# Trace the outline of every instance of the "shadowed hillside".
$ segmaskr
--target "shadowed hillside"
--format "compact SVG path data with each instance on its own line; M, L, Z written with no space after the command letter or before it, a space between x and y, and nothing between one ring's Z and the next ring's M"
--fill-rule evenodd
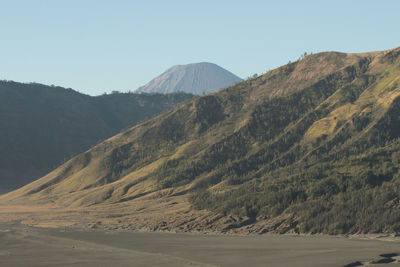
M118 93L94 97L88 96L69 89L58 87L52 87L39 84L28 84L0 81L0 148L0 192L5 192L23 185L45 174L72 157L84 151L99 142L115 134L124 128L135 124L173 107L184 100L189 99L192 95L180 94L163 95L157 94L126 94Z
M173 229L184 225L188 229L215 229L221 231L269 232L342 233L381 232L398 232L400 228L400 175L399 171L400 155L400 48L388 51L360 54L348 54L332 52L310 55L299 61L280 67L257 78L242 82L224 90L195 99L127 130L99 144L69 161L44 177L16 191L1 197L1 201L35 201L40 204L52 201L59 205L71 207L111 207L122 203L161 202L176 198L189 204L201 214L206 211L216 217L192 217L182 223L165 216L159 220L148 210L146 214L159 229ZM184 215L171 204L163 211Z

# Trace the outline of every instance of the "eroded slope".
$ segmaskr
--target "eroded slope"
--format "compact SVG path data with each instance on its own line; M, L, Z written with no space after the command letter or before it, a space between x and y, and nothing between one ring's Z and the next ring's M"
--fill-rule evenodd
M71 160L46 176L16 191L0 197L3 203L32 201L38 203L54 202L58 206L82 209L129 210L126 222L134 223L134 210L128 209L144 203L155 209L142 212L140 226L152 225L157 228L170 229L184 226L191 229L211 229L225 231L274 232L321 232L332 233L365 232L395 232L399 230L399 161L400 89L399 85L400 69L399 48L390 51L361 54L324 53L308 56L304 59L269 72L258 78L242 82L222 91L201 97L119 134Z

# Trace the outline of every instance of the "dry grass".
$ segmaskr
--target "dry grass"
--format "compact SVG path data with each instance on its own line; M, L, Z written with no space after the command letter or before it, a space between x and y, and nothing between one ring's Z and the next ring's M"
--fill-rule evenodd
M106 158L112 157L115 150L127 144L132 145L130 152L147 148L142 144L148 133L154 130L163 130L162 125L165 118L175 118L182 111L191 119L196 111L193 105L186 105L147 121L117 135L94 147L85 153L72 159L44 177L20 189L0 197L0 221L19 221L32 225L51 227L73 225L83 227L101 224L138 228L147 227L153 229L177 229L187 227L193 230L200 229L212 229L221 230L232 223L223 216L204 211L193 211L189 204L187 191L203 180L205 181L212 173L202 174L193 181L185 185L167 189L161 189L152 173L168 160L175 159L195 159L205 153L206 148L224 139L238 131L248 124L251 112L256 104L269 98L290 94L297 90L301 90L332 73L342 71L344 67L351 65L364 56L373 56L382 57L386 54L370 54L366 55L354 54L322 53L304 58L298 62L274 70L259 78L244 82L250 84L242 109L218 124L215 128L210 127L203 135L195 138L190 129L186 140L176 145L169 141L163 143L164 147L150 156L151 160L136 168L125 167L124 172L114 180L110 179L109 169L103 165ZM373 112L378 117L383 115L394 99L400 95L400 71L397 65L382 70L380 63L380 58L375 58L371 63L379 78L365 90L354 103L342 103L344 92L339 90L323 103L333 108L328 115L312 124L303 136L303 144L311 143L323 135L330 137L337 133L339 125L348 122L355 116L364 112ZM223 193L228 186L225 181L209 189ZM257 153L258 145L254 142L251 153ZM218 217L213 223L208 223L209 218ZM236 88L232 88L217 94L224 94ZM158 143L157 135L151 141ZM271 222L262 222L263 228ZM137 163L128 161L132 165Z

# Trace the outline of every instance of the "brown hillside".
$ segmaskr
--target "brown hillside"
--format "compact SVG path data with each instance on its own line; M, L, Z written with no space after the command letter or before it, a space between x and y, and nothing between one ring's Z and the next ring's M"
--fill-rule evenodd
M69 161L42 178L20 189L0 197L2 205L33 203L65 208L64 212L76 211L69 218L79 215L89 223L93 220L114 224L159 229L177 229L233 231L317 232L398 231L392 221L384 221L374 230L372 226L360 225L364 215L356 215L354 221L346 221L350 226L335 228L331 222L324 222L320 229L311 223L317 220L305 211L316 209L317 204L326 202L327 207L319 212L323 218L343 203L348 195L356 197L381 192L385 195L389 183L396 183L394 162L389 154L399 146L397 129L400 88L400 48L388 51L360 54L348 54L332 52L310 55L301 60L271 71L257 78L248 80L228 88L193 100L125 131L97 145ZM375 168L383 172L365 175L360 174L378 153L382 155ZM387 208L379 211L383 214L399 207L386 204L397 199L389 196L383 200ZM339 221L347 210L343 209L335 215ZM367 203L360 200L360 209ZM364 180L369 175L375 180Z

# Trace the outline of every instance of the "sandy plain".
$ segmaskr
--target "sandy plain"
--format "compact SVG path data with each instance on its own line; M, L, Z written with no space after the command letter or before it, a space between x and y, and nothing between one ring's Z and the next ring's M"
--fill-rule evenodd
M34 227L18 223L0 223L0 266L344 266L351 263L367 265L387 259L378 255L388 253L400 254L400 242L395 239L370 240L331 236L265 235L251 235L243 236L235 235L149 232L113 230L81 230L68 227L54 228ZM399 257L393 255L391 263L374 264L371 266L400 266Z

